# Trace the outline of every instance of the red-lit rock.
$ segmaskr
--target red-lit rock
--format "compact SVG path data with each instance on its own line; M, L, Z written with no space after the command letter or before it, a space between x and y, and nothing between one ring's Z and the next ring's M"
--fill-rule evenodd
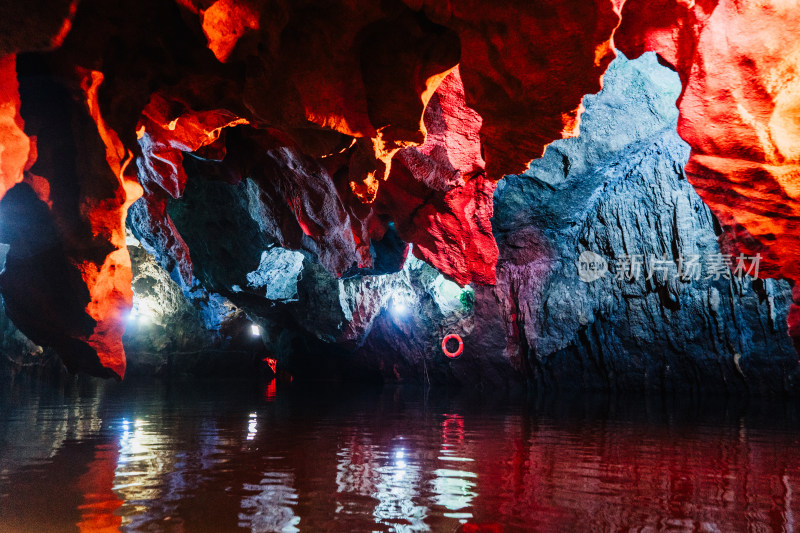
M75 0L38 0L28 3L23 3L10 0L0 2L0 55L1 57L21 51L47 50L60 46L70 29L79 1Z
M144 208L136 212L141 224L149 229L149 240L157 242L160 248L168 252L170 264L164 265L170 271L176 269L185 287L191 287L194 283L191 258L187 247L166 211L168 197L179 198L183 193L187 178L183 165L183 152L194 152L205 148L206 157L222 160L225 154L225 148L220 136L225 128L247 124L247 120L236 116L225 110L216 110L195 112L186 108L180 102L170 101L157 92L144 109L137 125L137 140L141 154L137 161L139 179L145 188Z
M656 3L632 0L625 5L619 43L623 50L635 55L646 50L655 50L678 71L685 87L678 104L680 110L679 133L693 148L686 170L688 179L719 220L724 232L720 244L733 255L760 256L760 274L764 276L800 280L800 236L797 216L800 211L800 95L800 12L794 2L773 1L752 3L729 0L696 2L662 1ZM791 334L798 339L798 311L793 308L789 318Z
M168 194L163 191L145 191L141 200L142 208L134 210L131 216L136 217L136 226L147 228L150 245L164 251L161 265L169 272L175 272L185 287L191 287L194 283L191 258L188 247L175 227L167 212Z
M103 81L102 73L95 71L82 72L81 88L86 93L86 110L96 126L98 136L105 151L105 167L96 155L92 161L96 168L89 175L89 187L81 191L81 213L88 221L95 246L102 247L106 253L105 257L98 253L88 254L76 251L74 260L80 269L90 295L90 302L85 311L96 321L95 329L85 342L94 349L102 366L111 370L120 378L124 376L126 363L122 339L125 329L126 319L132 300L131 280L132 276L130 256L127 252L125 222L129 206L142 195L142 189L132 168L133 154L123 146L116 133L107 126L99 108L97 97L98 88ZM113 186L113 195L104 190L109 185Z
M255 135L253 141L262 155L254 160L250 175L259 188L265 205L269 205L273 212L259 218L263 229L279 237L279 245L295 249L303 248L303 235L309 237L314 243L313 249L322 265L332 273L340 276L359 261L350 218L328 172L317 159L305 154L291 142L265 134Z
M185 154L191 152L203 178L233 182L250 177L270 209L261 214L262 231L273 230L278 245L311 250L333 274L371 266L370 244L394 221L400 237L414 245L414 253L460 283L494 283L498 252L490 223L495 179L524 169L553 139L577 135L582 96L598 91L615 43L631 55L654 49L681 74L685 89L680 102L680 133L694 148L686 174L721 221L726 249L762 255L762 274L800 280L800 243L796 219L800 165L800 76L800 15L795 6L777 1L743 4L732 1L557 0L495 3L475 0L453 3L439 0L335 1L321 5L310 0L127 0L119 2L59 2L23 17L17 2L3 2L0 45L0 195L24 180L43 203L20 200L57 233L51 243L81 277L84 286L65 289L85 311L78 327L63 316L38 321L12 286L45 275L20 257L6 277L7 304L35 337L55 345L88 347L87 358L70 362L73 368L123 376L125 363L121 342L125 312L131 302L129 261L124 243L126 209L141 193L135 174L147 192L137 213L164 257L161 261L189 287L194 285L190 251L167 214L168 199L181 197L186 186ZM53 49L24 59L46 65L28 70L18 90L14 53ZM57 316L57 288L44 284L38 303Z
M132 295L130 262L125 245L124 222L128 206L141 194L141 188L129 167L134 155L124 149L115 133L107 128L97 102L97 90L103 81L102 73L76 68L51 78L53 66L42 60L27 59L16 67L19 76L20 114L26 136L36 139L36 160L25 180L43 183L37 199L32 189L17 184L3 200L3 234L11 246L2 282L6 309L23 332L36 342L56 346L71 370L83 370L97 375L123 377L125 370L125 359L121 339ZM50 192L49 198L41 198L43 189Z
M602 75L614 57L612 35L620 20L616 3L611 0L550 0L534 3L523 0L495 3L478 0L451 2L439 0L405 0L413 9L422 9L433 21L457 31L461 44L460 68L466 94L466 102L484 118L481 133L489 178L498 179L507 174L523 172L531 159L541 157L545 147L555 139L577 135L583 95L600 91Z
M399 148L424 141L421 121L425 105L445 73L458 62L458 39L452 31L434 25L400 2L336 2L322 7L317 2L259 1L238 2L219 0L206 9L198 5L209 47L217 57L230 65L247 64L242 100L253 121L285 129L307 154L318 157L339 151L350 143L331 151L330 141L320 143L321 137L337 140L334 131L349 137L354 146L350 152L349 173L351 191L364 201L374 199L379 183L386 178L392 156Z
M376 205L377 209L395 221L398 233L403 239L414 244L413 251L416 256L425 260L463 285L473 282L494 284L498 250L492 234L491 219L495 184L484 176L484 167L480 139L481 117L464 103L464 90L457 68L441 83L425 112L426 141L420 147L403 149L395 156L389 180L382 185Z
M137 136L141 153L138 163L140 180L152 189L156 186L177 199L181 196L187 179L183 166L183 153L196 151L217 142L223 129L249 123L246 119L238 117L225 110L216 110L195 112L184 108L180 103L167 101L161 94L155 93L143 111L137 129ZM223 143L212 156L221 161L225 152Z
M30 149L30 141L24 133L22 120L19 114L20 103L16 72L16 55L12 54L0 58L0 196L23 179L23 171L28 160Z
M225 62L233 52L238 41L245 33L258 30L260 25L260 16L259 7L263 9L265 5L258 6L256 2L242 2L235 0L218 0L203 11L202 20L202 25L204 33L208 39L208 47L219 61Z

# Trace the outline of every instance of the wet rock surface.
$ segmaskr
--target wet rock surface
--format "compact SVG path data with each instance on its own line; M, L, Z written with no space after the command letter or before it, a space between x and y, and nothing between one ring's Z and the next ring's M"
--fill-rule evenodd
M720 260L719 225L688 182L683 170L690 148L677 136L675 99L681 88L676 74L659 66L651 53L633 62L619 57L606 74L604 91L586 98L580 138L554 142L524 175L505 178L496 192L494 224L501 250L511 257L498 267L498 286L489 290L497 300L509 292L520 338L528 348L528 374L543 386L615 389L744 390L759 392L793 390L797 387L797 360L784 326L791 293L787 282L732 275L728 269L712 272L712 264ZM593 252L609 271L598 279L584 281L579 274L580 255ZM695 260L696 270L686 267Z
M315 207L302 216L289 201L298 198L286 169L299 159L276 149L239 179L231 179L210 159L186 157L181 165L187 177L178 198L165 198L156 213L151 202L139 201L130 209L128 246L133 268L133 309L123 339L131 372L138 374L186 373L211 375L265 372L263 358L275 359L278 371L299 378L349 379L422 382L436 386L461 385L489 390L525 388L709 391L764 393L797 391L797 358L785 326L792 293L788 282L709 272L709 264L720 256L720 225L686 179L684 169L690 149L676 133L679 79L650 53L636 60L616 59L605 75L603 92L585 97L580 137L555 142L523 175L505 177L498 185L490 208L482 198L495 190L479 173L483 163L465 140L476 134L467 117L462 140L431 139L463 159L447 172L433 164L423 186L409 178L407 194L420 200L398 227L382 218L381 211L399 213L402 202L382 209L380 195L371 216L382 226L365 249L369 262L336 252L350 237L344 229L354 220L349 207L331 200L332 184L320 180L321 191L300 201ZM493 207L492 238L499 245L495 285L466 285L457 260L443 273L417 257L431 258L403 241L416 231L414 221L432 205L427 229L453 226L473 208L478 234ZM3 345L16 366L58 362L12 326L3 315ZM465 341L463 355L452 361L442 354L442 339L456 333ZM399 158L398 174L409 165L426 166L431 147L422 147ZM441 242L457 249L446 232L417 235L435 257ZM335 211L341 223L308 233L300 227L314 222L315 211L321 219ZM580 262L589 253L604 268L582 280ZM681 278L677 270L696 257L701 275ZM640 264L637 276L624 269L634 257ZM452 199L451 193L473 195L467 204ZM436 218L451 208L461 213L450 220ZM427 108L432 114L447 108L445 101ZM398 177L386 191L405 183Z
M265 226L267 204L251 181L234 184L193 176L181 200L173 200L167 209L191 252L197 284L188 286L157 263L169 266L168 250L150 246L151 256L134 240L130 249L134 267L134 312L150 321L145 328L133 321L124 339L135 372L201 371L254 361L254 353L276 358L279 367L296 376L426 382L436 386L459 384L475 387L588 389L720 391L767 393L796 390L797 361L784 325L792 291L786 282L709 272L709 262L720 255L718 223L687 181L683 170L690 149L675 133L679 80L650 53L637 60L617 59L606 74L604 91L586 98L581 137L553 143L525 174L505 177L494 195L493 229L500 251L496 286L461 287L406 251L394 232L387 233L385 250L376 256L390 257L387 273L361 271L338 279L320 264L318 252L310 242L303 251L281 248L282 230ZM580 277L579 260L587 251L597 255L607 271L588 282ZM454 361L441 352L442 338L452 332L464 338L464 353ZM700 263L700 275L678 277L678 269L693 257ZM135 208L129 222L135 234L143 233ZM257 340L245 338L251 322L261 328ZM623 269L630 258L639 258L639 272Z
M586 389L772 392L797 390L797 357L784 327L792 290L787 282L733 275L730 271L713 271L712 266L722 256L718 241L720 226L686 179L683 170L690 148L677 136L675 100L681 88L676 75L658 64L653 54L635 60L617 59L606 75L604 92L586 98L581 137L554 142L523 176L506 176L496 191L493 224L500 251L496 287L475 286L473 311L463 320L455 320L443 328L425 328L424 318L397 319L390 311L378 317L360 355L366 363L388 379L409 378L508 386L527 381L546 388ZM591 251L604 261L609 271L595 281L582 281L578 268L580 255ZM456 362L445 361L437 342L448 332L461 333L465 342L464 356ZM632 257L641 264L637 276L623 268ZM699 266L699 271L685 270L690 260Z
M248 185L247 205L260 210L250 218L271 242L256 234L253 246L231 243L250 273L257 271L263 253L275 245L295 251L339 278L397 272L409 251L459 284L496 284L499 251L492 228L493 193L502 174L521 171L553 141L578 136L584 96L598 91L617 47L634 58L652 50L681 77L677 132L692 148L685 176L718 219L723 253L761 255L765 278L800 280L796 226L798 157L797 95L800 90L800 17L791 2L718 0L559 0L498 2L422 0L351 1L269 0L88 0L25 5L0 0L4 31L0 41L0 196L34 193L51 231L32 232L12 245L10 267L1 291L14 321L38 342L56 347L72 370L122 379L127 365L122 337L133 301L132 266L126 244L126 219L133 218L140 240L194 303L206 302L202 316L211 324L222 302L235 297L251 316L276 322L272 303L238 283L243 265L231 265L229 279L203 258L203 245L176 227L185 193L208 187L193 180ZM557 205L585 199L592 181L573 180L604 155L591 149L584 155L566 154L572 196L555 195ZM47 267L19 261L29 247L44 248L61 263L62 290L54 290ZM527 263L523 247L533 247L549 257L535 227L510 238L513 265ZM800 289L796 288L787 323L796 342L800 336ZM246 221L236 213L206 216L208 228L225 234L225 223ZM630 132L609 134L624 146L648 121L628 121ZM49 308L29 313L25 282ZM558 189L558 163L551 154L547 182ZM549 216L569 218L568 210L548 205ZM532 324L521 311L509 317Z

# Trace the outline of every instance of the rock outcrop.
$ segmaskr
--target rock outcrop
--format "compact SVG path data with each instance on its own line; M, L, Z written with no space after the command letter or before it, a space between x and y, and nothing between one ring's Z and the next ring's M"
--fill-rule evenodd
M633 390L746 390L759 393L796 390L798 375L796 356L784 329L787 311L791 289L786 282L734 273L724 266L717 221L688 182L684 169L690 149L676 134L677 109L673 105L681 89L676 75L657 64L655 55L649 54L633 62L619 57L606 74L604 92L586 98L580 138L553 142L542 159L534 162L525 174L504 179L497 193L494 224L501 250L511 256L498 267L498 286L482 289L496 296L511 293L520 335L530 349L528 370L537 382L551 386ZM596 279L579 275L580 262L586 253L594 253L610 271ZM531 238L546 253L533 254L525 239Z
M388 304L374 318L361 346L346 350L339 362L350 373L368 370L387 379L511 388L533 382L539 389L666 390L686 392L711 391L763 394L798 390L797 356L784 329L792 293L788 282L742 275L712 267L722 256L719 224L687 180L684 169L690 149L676 134L678 111L674 104L682 89L677 76L649 54L633 62L619 57L606 74L604 91L586 98L581 137L551 143L542 159L533 162L526 174L505 177L495 194L493 224L500 251L496 286L474 286L473 303L449 319L432 315L424 303L434 291L417 286L412 315L397 315ZM588 283L579 277L579 260L584 252L597 253L610 271ZM463 336L466 350L458 361L449 361L441 354L440 341L447 332ZM367 301L371 294L395 293L398 289L372 284L352 293ZM641 264L637 275L624 267L632 260ZM692 260L700 270L686 270Z
M11 245L0 289L9 316L32 341L55 347L71 369L121 379L127 366L122 340L133 298L125 221L209 325L229 303L256 321L303 330L302 319L275 316L278 303L308 294L310 279L331 287L379 275L404 276L410 252L460 285L475 284L476 314L481 294L506 302L527 295L502 317L506 320L505 361L528 378L533 374L528 349L540 357L554 347L537 339L548 326L525 308L542 304L555 255L566 257L567 234L557 234L550 223L595 207L637 226L636 212L598 204L589 179L544 187L534 203L553 220L512 231L496 227L500 250L491 229L492 193L503 174L521 171L553 141L578 135L584 95L598 92L617 46L633 58L651 49L681 77L678 132L692 149L685 175L720 221L722 253L760 257L762 276L798 280L794 193L798 164L797 96L800 91L800 19L792 2L573 0L450 3L433 0L370 2L259 0L126 0L114 3L86 0L39 5L24 13L14 2L0 2L2 34L0 41L0 192L4 221L0 233ZM642 165L660 169L636 178L633 169L615 179L624 190L650 180L653 194L688 194L683 184L651 184L668 161L680 168L678 142L666 136L658 147L597 143L592 150L626 149ZM294 283L267 288L276 248L291 249ZM574 176L612 163L612 157L589 152L562 158ZM323 318L340 329L315 336L325 340L360 339L344 312ZM645 249L705 225L658 232ZM793 306L788 318L792 334L800 337L800 306ZM677 304L681 291L667 283L655 291ZM584 246L598 245L597 225L587 229ZM615 261L620 251L609 234L605 252ZM575 328L565 321L560 350ZM551 154L537 164L557 172ZM762 294L784 293L772 281ZM568 202L585 202L561 214ZM494 324L495 311L481 317ZM647 129L637 122L631 134ZM548 196L554 205L536 203Z
M796 2L739 2L732 0L689 2L662 0L651 2L632 0L625 3L617 44L625 52L636 55L646 50L653 50L679 73L683 86L679 107L678 133L693 149L686 167L688 180L719 220L723 231L721 242L724 250L732 254L760 255L763 276L798 281L800 252L797 228L797 182L800 175L800 79L796 74L800 68L800 11ZM800 299L796 288L789 323L790 334L796 339L800 338Z
M721 254L719 224L688 182L684 170L690 149L676 134L678 76L660 65L653 53L634 61L619 57L606 74L604 91L586 98L581 137L556 142L522 175L506 177L495 191L493 229L500 255L495 286L461 287L406 250L393 227L372 247L376 265L391 265L383 270L356 270L339 279L320 264L312 245L295 252L280 246L279 231L264 224L272 218L258 186L251 179L235 184L206 179L189 166L189 182L182 198L171 202L167 209L192 254L198 285L186 292L192 305L171 305L182 292L139 248L131 248L136 272L153 272L146 284L134 275L135 301L151 301L175 331L187 331L183 325L218 317L216 342L206 344L212 350L235 343L236 329L253 319L262 329L260 350L277 360L279 367L299 377L367 378L514 389L533 382L537 388L708 391L767 393L796 391L797 360L784 326L792 291L786 282L709 270ZM142 370L168 366L202 372L189 358L168 363L166 354L178 349L175 343L151 357L129 325L127 346L134 367ZM581 254L595 252L609 271L586 281L579 276ZM465 353L453 362L442 355L441 340L451 332L463 336ZM678 275L693 260L700 270ZM637 272L624 269L626 261L640 265ZM214 338L194 330L189 338ZM183 313L199 313L199 318L179 318ZM139 233L135 216L128 222Z

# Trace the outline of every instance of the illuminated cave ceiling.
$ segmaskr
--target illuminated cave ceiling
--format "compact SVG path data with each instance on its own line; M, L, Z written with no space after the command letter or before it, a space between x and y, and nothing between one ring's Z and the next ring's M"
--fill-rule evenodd
M0 2L0 208L0 241L11 245L0 287L9 317L35 342L57 348L70 368L104 376L124 376L125 357L121 339L132 297L130 260L125 245L125 221L129 206L137 200L138 224L147 226L146 244L167 253L171 274L186 288L196 287L191 256L167 209L169 199L183 196L187 182L185 166L229 184L249 177L262 194L277 245L312 252L323 267L338 275L374 270L372 246L391 229L413 246L413 253L459 283L493 284L498 254L490 223L494 185L504 174L520 172L555 139L577 135L583 95L597 92L616 48L633 58L651 49L678 72L685 89L679 100L679 133L693 148L686 175L722 224L724 251L762 256L761 274L794 281L800 278L800 235L796 230L800 148L800 5L795 1L586 0L530 2L348 1L187 0ZM800 307L793 305L789 318L790 334L800 338Z

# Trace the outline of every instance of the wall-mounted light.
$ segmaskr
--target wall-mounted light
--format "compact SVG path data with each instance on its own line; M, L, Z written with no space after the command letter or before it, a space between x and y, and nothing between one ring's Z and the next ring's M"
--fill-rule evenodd
M133 309L128 316L128 320L129 322L137 324L141 326L145 326L151 323L153 318L151 314L147 312L143 312L136 309Z
M401 300L393 299L392 308L392 312L396 315L404 315L407 313L408 309L407 305Z
M252 336L260 336L261 334L261 329L259 325L255 324L251 324L250 328Z

